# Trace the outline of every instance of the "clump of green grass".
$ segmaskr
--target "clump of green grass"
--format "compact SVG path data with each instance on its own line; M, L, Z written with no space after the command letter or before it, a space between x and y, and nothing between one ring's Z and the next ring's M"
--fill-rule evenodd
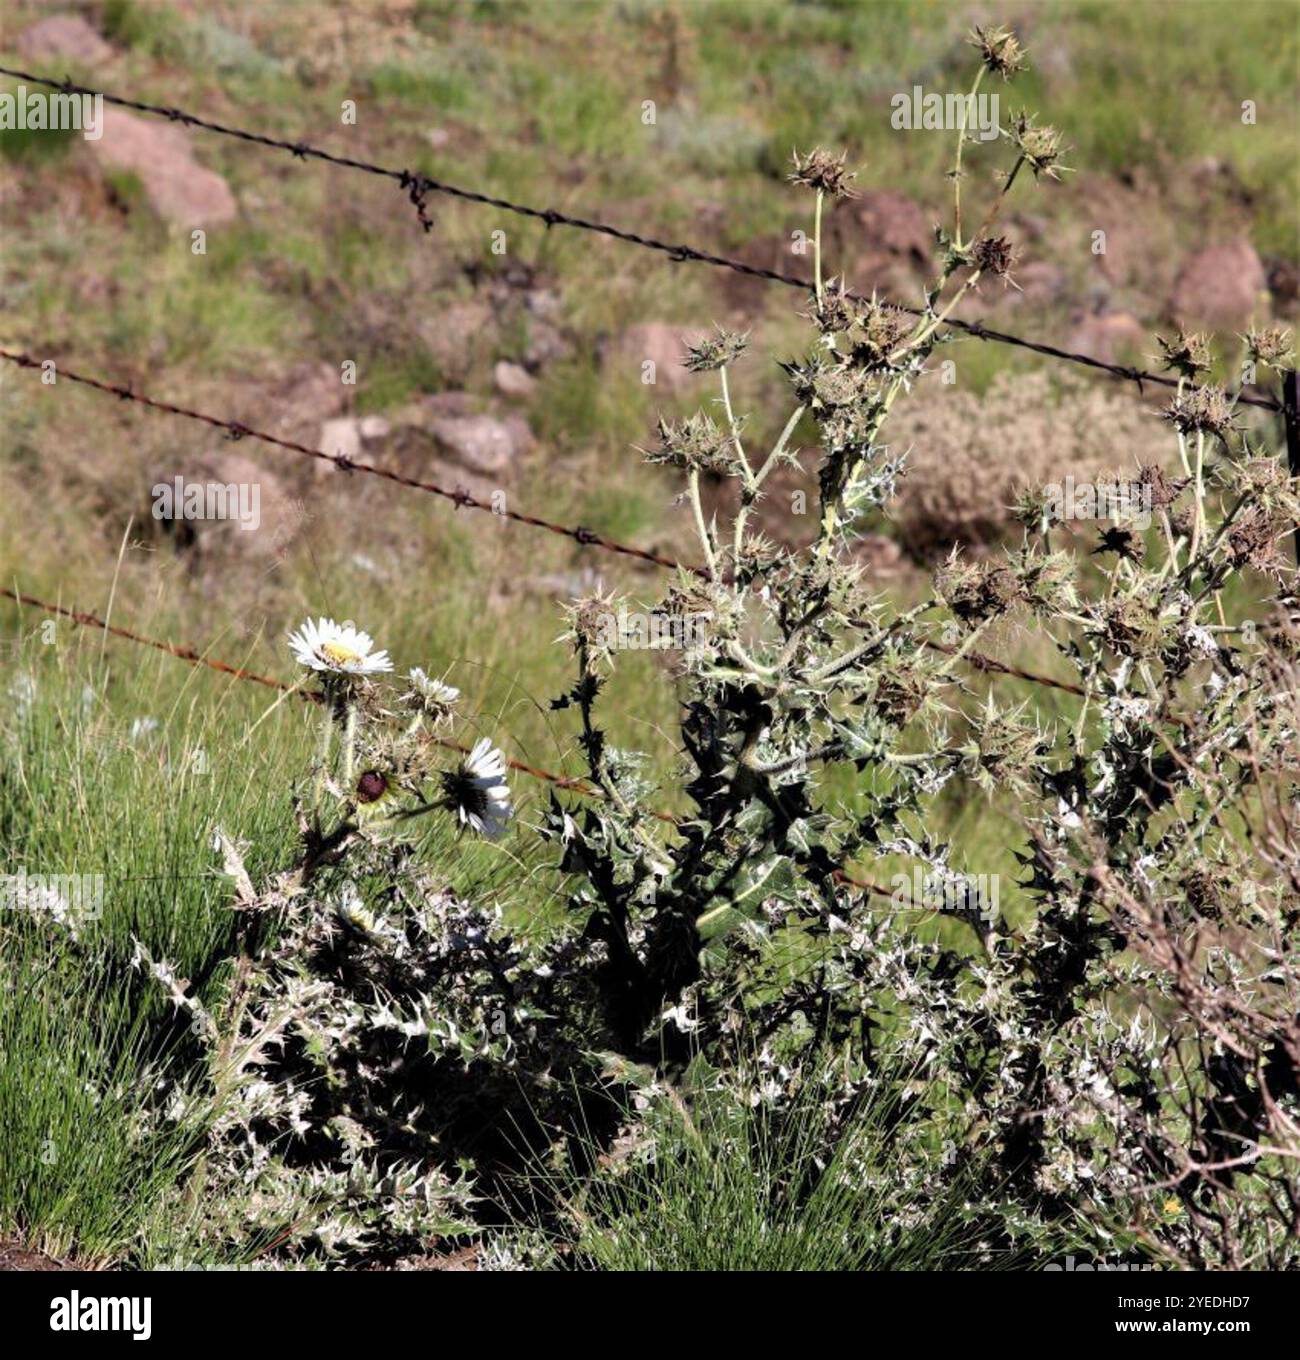
M194 1155L200 1130L197 1119L168 1124L162 1117L160 1093L151 1079L163 1076L157 1036L137 1008L132 979L113 969L105 956L82 953L56 934L58 927L8 914L0 932L0 1229L58 1257L72 1253L80 1263L115 1261L137 1249L144 1225L177 1183Z
M862 1099L846 1121L832 1113L826 1080L812 1076L780 1107L748 1100L732 1089L710 1093L690 1107L670 1099L643 1126L654 1140L652 1154L639 1147L623 1162L602 1156L593 1174L581 1175L571 1160L564 1171L541 1170L539 1183L557 1193L574 1237L562 1258L578 1269L634 1271L821 1271L994 1269L1024 1267L1030 1248L996 1251L987 1246L989 1224L967 1202L973 1181L957 1176L939 1195L906 1186L899 1151L899 1126L910 1118L896 1096L901 1086L886 1082Z

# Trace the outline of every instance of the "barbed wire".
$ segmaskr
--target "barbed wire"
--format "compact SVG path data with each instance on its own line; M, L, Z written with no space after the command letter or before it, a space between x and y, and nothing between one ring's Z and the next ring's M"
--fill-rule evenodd
M571 539L583 546L589 546L672 569L682 565L667 556L620 542L581 525L569 526L486 502L460 487L453 489L398 472L393 469L325 451L252 428L242 422L219 417L139 393L129 387L81 374L54 363L57 377L165 413L194 420L224 431L231 440L249 438L333 465L341 471L373 475L402 486L431 494L452 502L458 509L467 508L482 511L498 518L525 524ZM27 354L0 348L0 358L26 369L41 369L43 362Z
M321 694L209 656L195 648L151 637L109 622L92 613L49 602L7 587L0 587L0 594L23 607L33 607L81 626L99 629L109 635L157 650L193 665L205 667L232 678L257 684L317 705L325 702ZM601 790L580 778L561 775L508 757L509 769L581 796L600 799L605 796ZM851 876L843 869L832 872L837 880L869 893L893 897L887 891L872 881ZM428 739L440 747L468 755L470 747L450 739L431 735ZM677 826L681 819L665 810L649 809L648 816Z
M416 172L334 153L312 144L274 137L211 120L173 106L155 104L111 94L75 83L68 77L61 81L0 65L0 75L30 81L58 91L100 97L104 102L252 144L286 152L301 160L312 159L394 181L409 196L426 234L433 229L424 201L431 192L543 222L549 228L559 226L598 234L668 256L674 262L696 262L811 292L814 282L793 274L758 266L682 243L669 242L602 221L516 202ZM1115 379L1135 383L1141 392L1146 383L1176 389L1179 380L1136 367L1106 362L1088 354L1029 339L972 321L948 317L943 324L978 339L1029 350L1042 356L1106 372ZM1281 413L1284 403L1271 397L1257 397L1237 392L1236 402ZM892 304L912 316L931 317L930 311L902 304ZM849 294L863 302L861 295Z
M225 431L233 439L253 438L296 453L332 463L345 470L373 474L397 484L443 497L462 507L473 508L570 538L584 546L589 546L670 569L680 569L704 577L708 574L704 567L686 563L614 539L582 526L565 526L531 514L498 509L459 489L453 491L382 467L334 455L253 428L241 422L216 417L142 394L133 389L59 367L55 362L55 374L71 382L172 415L194 420ZM971 652L962 658L975 668L1082 696L1084 691L1077 685L1016 667L980 653ZM41 369L43 361L0 348L0 358L27 369ZM957 650L927 639L923 645L950 656Z

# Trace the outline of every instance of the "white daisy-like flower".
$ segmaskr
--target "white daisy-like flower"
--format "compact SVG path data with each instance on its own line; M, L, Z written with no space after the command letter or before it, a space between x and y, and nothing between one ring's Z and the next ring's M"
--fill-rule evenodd
M506 759L486 737L479 740L454 770L442 775L448 804L456 813L461 824L488 838L495 838L505 829L512 815L509 786L506 780Z
M314 622L309 618L298 632L290 634L288 643L300 665L316 671L356 675L392 671L393 665L386 650L376 651L370 635L348 624L339 624L323 617Z

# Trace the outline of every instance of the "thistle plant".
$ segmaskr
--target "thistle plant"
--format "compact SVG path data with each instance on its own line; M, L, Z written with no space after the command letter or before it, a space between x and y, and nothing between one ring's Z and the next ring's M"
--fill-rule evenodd
M939 268L915 315L881 299L854 295L844 279L821 277L821 222L824 199L852 194L845 157L818 150L796 157L791 181L812 191L815 280L808 314L814 334L807 354L782 364L795 404L777 440L760 454L732 404L728 372L743 356L745 338L721 333L687 352L686 367L718 374L717 408L659 428L660 444L646 457L683 472L699 540L700 566L681 569L660 609L674 618L708 621L682 655L681 787L692 807L669 825L649 814L650 791L626 754L610 748L597 718L598 700L616 660L598 626L615 602L601 597L579 601L568 613L577 678L555 707L575 709L596 804L567 810L555 802L544 832L563 845L563 867L582 877L572 905L607 956L607 1031L623 1053L643 1059L683 1056L702 1034L719 1043L739 1028L761 1045L800 1019L802 1043L833 1037L871 1042L851 942L877 929L878 907L845 870L905 843L946 868L946 853L925 835L926 802L957 774L983 785L1025 783L1049 741L1024 708L987 703L965 717L961 742L948 716L962 684L962 660L992 621L1016 608L1047 616L1075 604L1069 563L1031 548L1005 565L952 561L924 602L900 614L865 585L851 553L864 522L888 503L904 467L882 435L890 410L923 376L935 350L950 340L943 323L985 276L1008 276L1016 248L988 230L1023 163L1033 156L1046 169L1047 144L1021 145L980 227L966 233L961 224L963 128L954 154L954 226L939 233ZM779 548L752 531L751 516L776 468L796 464L793 438L807 427L817 430L819 511L816 539L800 552ZM988 70L1008 79L1024 62L1013 36L991 29L975 37L982 59L974 89ZM705 476L731 480L737 507L728 525L706 520L699 487ZM779 941L797 939L818 959L814 977L783 982ZM836 768L852 772L857 796L838 802L822 793ZM945 655L932 648L946 613L959 624L958 644Z
M996 1167L983 1184L1008 1240L1085 1212L1100 1236L1170 1261L1231 1267L1294 1262L1300 1217L1300 983L1294 966L1300 867L1297 857L1295 630L1228 616L1262 581L1280 617L1295 615L1294 578L1282 552L1300 501L1280 462L1247 431L1232 394L1205 382L1205 342L1184 334L1160 345L1180 384L1166 411L1184 475L1134 469L1155 516L1151 531L1113 509L1087 562L1057 548L1031 492L1024 542L997 557L949 557L919 605L900 611L866 585L851 556L855 540L906 471L885 438L886 421L951 337L944 324L983 278L1010 276L1017 248L993 226L1022 169L1040 183L1061 178L1062 135L1022 113L1004 131L1014 156L977 228L963 227L964 128L954 154L952 227L938 230L938 270L915 315L821 275L822 201L851 192L844 157L819 151L797 156L792 180L815 194L811 349L782 365L795 405L778 438L761 453L731 399L727 370L743 357L743 337L721 334L687 353L688 368L718 373L715 409L661 429L649 459L681 472L699 541L699 565L680 568L659 610L704 624L679 658L680 766L674 788L647 785L642 760L609 744L598 709L618 659L600 622L617 601L591 596L568 610L576 679L553 707L574 712L594 799L567 807L556 795L543 828L576 884L570 900L575 943L595 952L598 1041L672 1085L700 1070L734 1071L750 1046L793 1071L822 1044L842 1052L851 1074L867 1077L886 1056L941 1074L922 1176L934 1192L976 1163ZM934 831L936 795L949 784L1016 798L1030 917L1018 926L980 911L974 873ZM1052 640L1083 699L1065 715L975 692L968 661L1012 619ZM954 915L971 927L966 948L924 940L860 880L885 855L903 855L957 886ZM799 551L773 545L751 529L752 511L803 430L816 430L817 536ZM1010 78L1025 59L1009 33L976 34L984 73ZM728 523L705 517L702 478L730 480L736 508ZM1259 362L1283 363L1287 339L1272 329L1246 337ZM671 819L651 809L687 805Z
M207 1001L137 941L132 959L187 1021L204 1055L207 1084L177 1097L178 1115L201 1104L209 1131L190 1197L205 1209L197 1237L230 1250L304 1250L347 1261L387 1258L469 1231L473 1186L465 1158L445 1154L438 1141L449 1111L438 1095L445 1068L467 1062L501 1032L526 1028L531 1012L522 991L500 1012L483 1005L492 990L474 987L478 975L506 969L512 946L500 942L495 909L467 905L424 867L411 832L439 813L461 834L498 836L512 817L504 757L485 739L449 762L459 692L416 668L399 689L380 689L393 664L362 631L324 619L308 623L288 640L295 657L317 681L323 731L315 766L295 800L300 849L296 860L255 885L245 863L245 848L217 827L212 844L239 923L239 952L215 999Z
M439 811L470 832L495 833L510 814L501 756L482 744L449 765L443 755L457 695L418 671L396 695L378 683L392 666L364 634L320 620L293 639L298 658L320 679L321 751L300 808L300 857L257 886L228 838L217 842L246 930L221 1006L207 1012L164 963L137 955L202 1036L221 1109L206 1174L242 1186L250 1223L353 1257L470 1225L472 1190L451 1111L466 1103L480 1122L527 1112L528 1139L597 1139L596 1159L661 1140L666 1105L687 1120L713 1095L818 1133L813 1165L843 1167L846 1118L865 1091L909 1115L871 1155L903 1189L881 1215L960 1200L982 1259L1004 1258L1082 1220L1099 1252L1134 1251L1166 1264L1234 1268L1296 1265L1300 1238L1300 803L1300 601L1288 555L1300 499L1271 439L1210 375L1208 341L1183 332L1158 344L1177 387L1163 414L1179 469L1133 468L1135 498L1114 498L1085 553L1067 550L1041 487L1021 497L1022 541L992 555L949 554L917 604L902 609L864 580L853 550L908 470L888 441L888 420L954 337L945 324L982 281L1013 279L1018 246L995 226L1012 191L1042 189L1064 174L1062 134L1021 112L1002 131L1011 156L979 218L970 210L966 129L953 149L951 222L938 230L935 275L911 311L822 274L823 204L854 191L844 154L797 154L791 180L812 194L814 265L808 350L780 364L792 405L776 439L761 446L732 400L730 369L752 359L747 337L720 330L686 352L687 368L716 375L716 401L684 421L661 420L646 458L680 480L700 547L653 610L684 642L672 674L681 712L672 777L657 784L647 757L611 743L600 714L619 659L618 597L595 593L566 611L574 680L551 706L571 718L585 766L582 795L554 792L539 825L570 885L563 922L523 939L485 905L463 901L427 876L408 834ZM1015 803L1022 912L990 913L980 870L940 833L939 797L952 790ZM1015 626L1047 641L1078 700L1044 709L1033 689L1008 700L977 671ZM753 510L803 451L817 472L817 524L810 543L790 550L756 532ZM902 859L943 884L953 928L929 933L871 882L881 863ZM977 31L980 81L1013 78L1026 59L1013 34ZM1286 365L1290 337L1267 326L1244 336L1246 358L1270 368ZM729 516L706 512L705 480L730 484Z

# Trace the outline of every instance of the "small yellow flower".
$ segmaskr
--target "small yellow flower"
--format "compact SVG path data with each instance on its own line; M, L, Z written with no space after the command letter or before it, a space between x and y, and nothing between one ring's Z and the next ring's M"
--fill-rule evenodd
M1163 1205L1163 1212L1169 1216L1175 1216L1181 1214L1181 1207L1180 1203L1177 1199L1171 1198L1165 1201Z

